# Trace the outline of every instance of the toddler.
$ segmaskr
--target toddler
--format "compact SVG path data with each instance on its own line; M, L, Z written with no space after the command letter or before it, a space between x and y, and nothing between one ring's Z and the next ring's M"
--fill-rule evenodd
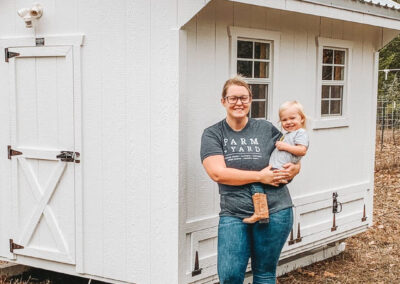
M302 157L306 154L309 143L307 134L305 130L306 122L306 117L302 105L296 101L287 101L280 106L279 111L280 122L283 128L286 132L275 145L276 147L270 157L271 170L283 169L283 165L290 163L298 163ZM267 197L261 184L255 183L250 185L254 207L254 213L251 217L243 219L243 223L254 223L258 221L261 223L269 223L269 213L267 201Z

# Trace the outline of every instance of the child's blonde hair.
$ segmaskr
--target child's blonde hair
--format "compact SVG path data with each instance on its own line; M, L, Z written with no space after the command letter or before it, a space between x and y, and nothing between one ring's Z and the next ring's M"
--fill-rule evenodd
M279 116L281 119L281 113L291 107L294 107L298 112L303 121L302 128L306 128L306 123L307 117L305 114L303 106L297 101L293 100L295 101L287 101L282 104L279 109Z

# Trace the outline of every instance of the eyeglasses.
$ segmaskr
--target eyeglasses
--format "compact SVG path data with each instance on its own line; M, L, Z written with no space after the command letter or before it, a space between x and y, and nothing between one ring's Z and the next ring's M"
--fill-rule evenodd
M225 98L228 102L230 104L236 104L240 98L240 101L244 104L246 104L250 102L250 96L246 95L244 96L239 96L241 97L235 96L226 96Z

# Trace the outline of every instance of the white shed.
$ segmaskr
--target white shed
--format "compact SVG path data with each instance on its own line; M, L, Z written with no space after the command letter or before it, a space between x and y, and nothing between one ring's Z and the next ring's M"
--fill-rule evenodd
M294 203L295 224L281 257L283 269L291 261L365 230L372 224L375 124L378 62L378 50L400 32L400 5L388 0L359 1L341 0L212 0L125 1L55 0L40 0L44 13L29 29L29 9L25 21L16 14L20 8L32 8L32 1L1 0L0 5L0 46L6 56L0 63L0 165L0 259L27 265L114 283L214 283L218 281L216 274L216 250L219 201L217 186L204 172L198 156L202 129L224 118L224 109L218 104L223 81L238 71L246 75L255 95L250 116L276 122L278 106L285 100L296 99L302 102L310 118L309 133L312 145L302 164L302 171L289 186Z

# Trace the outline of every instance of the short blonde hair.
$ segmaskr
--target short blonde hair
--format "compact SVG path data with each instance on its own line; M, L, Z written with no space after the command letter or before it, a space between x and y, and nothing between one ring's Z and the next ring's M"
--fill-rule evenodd
M281 120L281 113L291 107L294 107L297 111L300 116L303 120L302 128L306 128L306 123L307 117L304 111L304 109L302 105L297 101L293 100L295 101L287 101L282 104L279 109L279 116Z
M250 98L252 95L251 89L250 88L248 84L241 75L237 75L231 78L226 81L223 87L222 94L222 99L225 99L225 97L227 93L229 87L233 85L245 87L249 93Z

